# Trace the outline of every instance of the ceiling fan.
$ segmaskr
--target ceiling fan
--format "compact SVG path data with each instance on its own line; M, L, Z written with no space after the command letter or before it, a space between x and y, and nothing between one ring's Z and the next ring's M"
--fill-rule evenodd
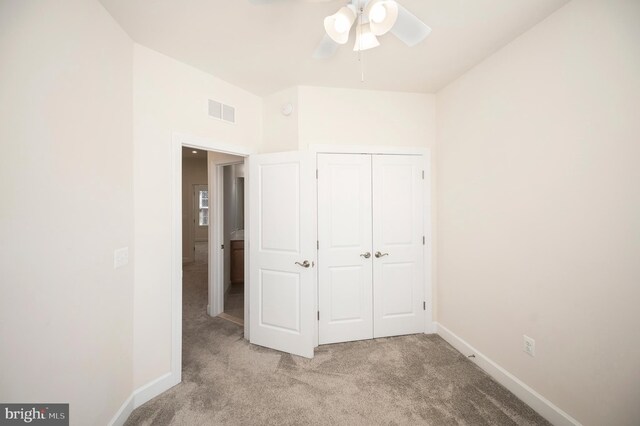
M317 59L329 58L335 54L339 46L348 43L351 29L355 27L355 40L354 51L364 51L380 45L377 37L390 32L410 47L414 46L424 40L431 32L431 28L394 0L349 0L347 4L339 9L335 14L328 16L324 19L324 26L326 33L312 56ZM280 0L249 0L255 4L266 4L275 2ZM296 0L312 3L330 2L334 0Z

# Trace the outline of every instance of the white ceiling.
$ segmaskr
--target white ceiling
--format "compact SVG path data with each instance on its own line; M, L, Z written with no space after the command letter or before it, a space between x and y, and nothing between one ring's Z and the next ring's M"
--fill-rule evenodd
M352 51L354 36L329 60L314 60L311 55L324 34L323 17L335 12L347 0L322 3L281 0L268 4L253 5L250 0L99 0L136 42L198 68L258 95L266 95L294 85L308 85L434 93L570 0L398 0L401 4L434 29L425 41L411 49L390 34L380 37L381 46L363 53L365 84L360 81L361 72L356 53Z

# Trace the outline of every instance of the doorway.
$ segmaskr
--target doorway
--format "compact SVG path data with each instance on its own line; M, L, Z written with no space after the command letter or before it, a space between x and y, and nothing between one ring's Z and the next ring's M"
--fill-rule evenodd
M189 346L189 342L197 332L198 325L203 317L207 316L208 295L209 257L209 216L208 152L185 147L182 150L182 216L182 247L183 251L182 280L182 289L183 335L185 347Z
M231 164L219 165L222 170L222 176L223 234L224 238L223 249L223 274L224 280L223 303L223 312L218 316L244 326L244 245L245 241L244 218L244 189L245 173L244 162Z
M215 232L215 229L221 229L222 225L214 224L214 219L222 217L213 194L219 192L218 183L222 181L215 172L217 164L228 162L234 163L245 161L253 153L252 149L182 133L174 132L172 136L172 182L171 186L172 200L172 239L171 250L172 254L171 303L171 371L149 393L156 393L158 389L166 390L182 381L183 349L183 264L187 255L183 250L183 237L182 162L183 148L205 151L207 155L209 210L208 267L207 305L204 320L208 320L222 312L224 307L215 305L224 298L217 293L217 287L222 288L223 279L216 276L216 271L221 270L218 264L222 262L223 254L221 232ZM247 309L246 299L250 298L250 286L248 273L245 283L245 322L243 333L245 339L250 339L250 330L248 326L250 315ZM246 255L245 256L245 270L250 266ZM247 222L245 226L247 235L249 235L249 226ZM245 245L249 250L250 242L247 238ZM245 210L249 210L249 205L245 202ZM248 173L244 180L249 184Z
M219 317L244 326L244 207L244 157L182 146L181 186L182 190L182 239L183 265L182 269L183 327L187 327L190 319L196 322L203 316Z

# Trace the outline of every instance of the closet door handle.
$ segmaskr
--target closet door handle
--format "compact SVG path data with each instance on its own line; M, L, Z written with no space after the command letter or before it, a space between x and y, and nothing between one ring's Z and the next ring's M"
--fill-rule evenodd
M380 258L384 256L388 256L390 254L386 253L382 253L379 251L378 250L375 254L376 259L377 258Z
M369 252L364 253L359 255L365 258L365 259L369 259L371 257L371 253Z
M294 263L305 268L309 268L311 265L309 261L308 260L304 260L302 263L298 262L296 262Z

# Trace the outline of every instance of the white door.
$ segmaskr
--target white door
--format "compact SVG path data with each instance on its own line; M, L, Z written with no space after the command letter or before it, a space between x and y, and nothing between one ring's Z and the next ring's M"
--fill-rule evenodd
M316 305L316 201L315 160L314 155L304 152L286 152L250 156L249 194L250 208L250 339L251 343L302 356L312 358L314 353Z
M373 155L373 249L374 253L373 268L374 298L374 337L381 337L424 332L424 323L423 220L422 213L423 197L422 156L388 155Z
M371 250L372 240L371 155L347 154L318 154L318 241L319 330L319 343L324 344L373 338L373 316L372 259Z

